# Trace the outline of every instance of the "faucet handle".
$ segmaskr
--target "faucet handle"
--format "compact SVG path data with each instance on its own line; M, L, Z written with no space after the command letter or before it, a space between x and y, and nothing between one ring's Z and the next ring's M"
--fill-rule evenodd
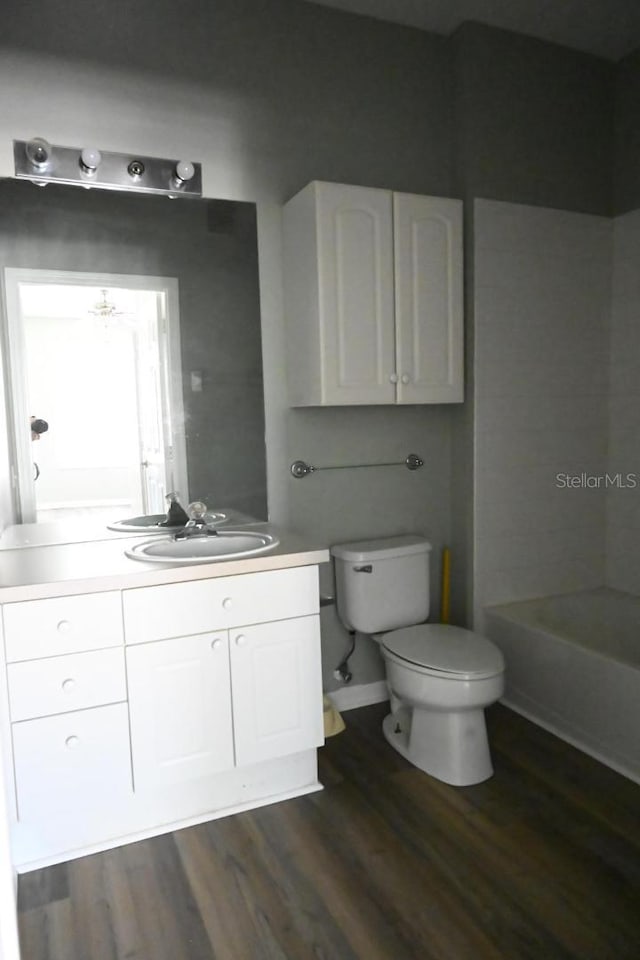
M196 521L204 521L207 513L207 505L201 501L194 501L188 505L188 512L191 518Z

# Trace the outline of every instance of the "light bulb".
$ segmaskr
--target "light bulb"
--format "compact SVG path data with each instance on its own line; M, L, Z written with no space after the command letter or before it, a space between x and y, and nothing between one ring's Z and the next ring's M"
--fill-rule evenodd
M195 166L189 161L180 160L176 165L175 170L175 177L180 182L185 182L191 180L195 173Z
M100 152L97 148L91 147L86 147L81 151L80 160L81 166L87 171L93 173L98 167L103 159Z
M50 144L42 138L33 138L25 145L25 151L27 158L32 165L40 169L42 169L48 165L51 159L52 149Z

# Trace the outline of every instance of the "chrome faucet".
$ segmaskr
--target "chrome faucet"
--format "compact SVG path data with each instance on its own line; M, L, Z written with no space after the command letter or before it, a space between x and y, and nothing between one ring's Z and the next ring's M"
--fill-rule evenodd
M207 512L207 507L205 503L201 501L195 501L187 506L187 511L190 518L182 530L175 534L174 539L179 540L195 537L201 537L215 536L219 535L216 529L208 525L206 518Z

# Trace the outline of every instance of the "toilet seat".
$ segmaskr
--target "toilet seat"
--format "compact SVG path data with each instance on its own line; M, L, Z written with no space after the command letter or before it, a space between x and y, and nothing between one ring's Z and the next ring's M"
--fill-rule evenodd
M485 637L472 631L454 626L439 624L423 624L404 628L384 634L381 639L383 650L393 659L426 674L458 680L480 680L502 673L504 669L504 659L500 650Z

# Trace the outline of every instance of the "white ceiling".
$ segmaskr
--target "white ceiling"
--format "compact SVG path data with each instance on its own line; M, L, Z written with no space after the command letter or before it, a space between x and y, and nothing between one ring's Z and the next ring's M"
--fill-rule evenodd
M471 20L533 36L588 52L612 60L617 60L640 47L640 0L306 0L338 9L415 27L448 36L463 22Z

